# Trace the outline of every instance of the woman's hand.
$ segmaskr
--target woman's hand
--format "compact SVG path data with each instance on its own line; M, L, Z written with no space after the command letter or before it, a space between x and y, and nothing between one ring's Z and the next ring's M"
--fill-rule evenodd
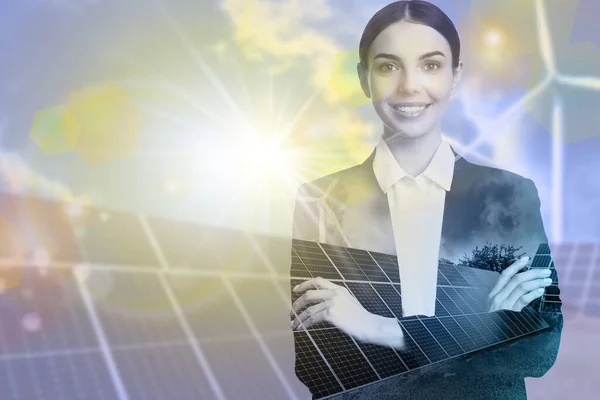
M399 348L404 348L404 338L402 330L395 318L388 318L368 312L360 303L346 288L335 284L323 278L318 277L301 283L292 290L296 293L304 293L294 302L290 315L297 315L291 325L293 330L299 329L302 325L306 330L317 323L328 322L347 334L361 341Z
M492 312L503 309L515 311L520 311L534 300L542 296L546 287L550 285L552 281L549 277L552 272L548 269L534 269L519 273L517 272L527 265L530 257L523 257L502 272L496 284L488 296L489 312Z

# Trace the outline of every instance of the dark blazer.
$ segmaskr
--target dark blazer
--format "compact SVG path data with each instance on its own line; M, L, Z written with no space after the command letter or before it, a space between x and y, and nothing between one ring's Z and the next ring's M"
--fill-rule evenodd
M467 161L453 150L455 157L454 175L450 191L446 192L439 257L457 262L465 253L469 255L476 246L481 247L487 243L514 245L532 257L540 243L547 241L540 212L540 202L534 181L504 170L477 165ZM369 158L361 164L321 178L301 186L297 194L293 225L293 238L395 254L395 247L387 196L380 188L373 172L374 151ZM459 398L488 399L526 398L523 377L540 377L553 365L558 350L562 325L562 315L553 320L551 330L526 338L487 355L483 359L480 354L470 357L472 368L466 365L464 359L449 362L456 372L451 382L432 373L412 384L402 381L402 385L388 381L375 388L359 389L369 397L412 393L407 398ZM482 368L475 368L477 358L481 360ZM488 361L494 363L486 367Z

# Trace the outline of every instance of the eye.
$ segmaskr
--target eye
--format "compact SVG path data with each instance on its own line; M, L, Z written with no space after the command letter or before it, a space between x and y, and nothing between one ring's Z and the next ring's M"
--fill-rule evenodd
M440 65L437 63L433 62L429 62L424 65L424 69L427 71L434 71L440 68Z
M383 63L385 64L381 64L378 69L382 72L391 72L399 69L393 64L391 63Z

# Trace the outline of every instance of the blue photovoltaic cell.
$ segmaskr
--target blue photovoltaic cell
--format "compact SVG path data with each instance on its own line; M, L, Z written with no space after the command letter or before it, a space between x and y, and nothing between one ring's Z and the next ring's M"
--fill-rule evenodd
M488 346L488 342L480 332L466 316L456 315L458 316L452 316L455 320L468 336L475 344L478 349Z
M444 264L440 264L438 269L453 286L469 286L469 284L456 267L451 265Z
M346 282L345 284L350 291L359 301L364 308L369 312L389 318L394 316L385 304L380 298L370 284L366 283Z
M536 268L540 268L544 269L545 268L549 268L551 260L551 257L548 255L536 255L532 261L530 268L532 269Z
M550 249L548 244L547 243L544 243L540 244L536 253L539 254L550 254Z
M295 253L301 260L305 267L313 277L321 277L327 279L331 279L338 280L343 279L333 266L331 262L319 248L319 253L316 253L317 249L310 248L310 252L307 250L295 249Z
M369 281L376 282L384 282L389 283L390 281L384 271L380 268L372 257L366 251L353 249L347 249L351 256L366 276Z
M473 326L480 334L483 338L486 345L490 345L497 341L492 335L490 331L476 314L470 314L465 316L469 320Z
M484 317L485 314L473 314L467 316L480 331L487 339L490 344L502 341L505 338L498 336L496 330L488 323L493 322Z
M303 278L311 278L313 277L304 264L301 260L299 256L293 251L291 258L290 274L292 277Z
M458 293L455 288L451 287L445 287L440 289L445 292L452 301L452 303L456 305L460 311L461 314L469 314L474 312L469 305L462 298Z
M460 346L465 353L473 351L479 348L479 346L473 340L465 331L456 321L453 317L444 317L439 319L440 323L441 323Z
M348 336L337 329L327 329L313 330L310 333L315 342L346 389L350 389L356 387L378 380L377 376L353 340Z
M378 294L392 312L396 318L402 318L402 308L401 297L398 293L391 285L379 284L374 284L373 287Z
M0 270L3 274L18 275L19 283L16 287L5 289L0 295L0 355L74 349L84 349L97 347L98 343L93 331L88 314L73 277L69 271L49 271L43 276L40 269L19 267ZM30 321L32 329L25 329L26 321Z
M92 218L87 219L84 229L81 230L79 238L83 258L87 263L145 266L159 268L159 262L152 249L151 243L148 239L142 225L136 215L121 212L111 211L109 218L103 219L99 218L98 213L94 213Z
M329 257L345 280L368 281L367 277L365 274L356 263L353 258L348 255L343 256L339 255L331 254L331 252L327 252Z
M200 342L202 349L207 361L218 380L223 391L228 399L264 399L268 398L279 399L287 398L285 387L270 364L258 341L253 338L229 338L221 340L213 340ZM232 379L236 381L232 385Z
M516 337L517 333L511 328L508 321L504 318L502 316L499 312L494 312L489 314L492 319L497 325L501 327L502 330L507 337L508 339L512 339Z
M373 367L380 377L384 378L406 372L408 369L394 349L371 344L362 343L358 343L362 351L370 362Z
M328 396L343 391L342 387L333 373L317 349L312 343L306 332L297 330L294 334L296 345L296 373L299 379L310 389L312 394L317 398Z
M409 370L411 370L422 367L431 363L431 362L419 347L416 343L414 339L409 334L405 334L404 339L406 348L398 353L398 354L402 359Z
M477 315L487 327L491 331L492 335L497 339L495 340L501 341L508 340L509 336L503 330L501 325L498 325L492 317L490 313L482 313Z
M13 359L1 359L0 366L0 387L2 387L2 398L13 400L94 400L117 399L118 397L104 360L100 352L64 354L53 356L30 356Z
M444 327L440 322L438 318L422 318L421 321L427 329L439 343L446 352L449 357L453 357L464 353L464 352L457 342L452 336Z
M186 399L212 399L215 395L212 391L203 371L190 346L186 343L163 346L124 349L117 349L113 351L113 356L126 390L130 400L159 400L171 398Z
M103 327L108 341L111 345L138 345L144 343L162 342L185 341L185 336L175 312L156 275L152 274L138 274L127 272L94 271L90 276L89 280L92 287L94 282L109 282L112 289L102 297L94 300L98 316Z
M459 315L464 313L459 309L459 308L450 298L442 287L438 287L437 290L437 298L448 312L451 315Z
M472 268L461 267L457 267L457 269L461 274L467 281L469 285L470 286L474 287L475 286L484 286L485 284L478 276L476 271Z
M450 286L450 283L441 272L441 271L438 270L437 275L437 285Z
M420 320L409 320L400 322L413 339L419 346L424 353L431 362L437 362L449 358L448 354L444 350L423 324Z
M449 316L450 314L439 299L436 299L435 315L438 317L440 317Z
M220 278L189 276L171 276L168 281L174 296L188 322L194 336L198 338L225 337L240 335L251 335L251 331L245 323L241 312Z

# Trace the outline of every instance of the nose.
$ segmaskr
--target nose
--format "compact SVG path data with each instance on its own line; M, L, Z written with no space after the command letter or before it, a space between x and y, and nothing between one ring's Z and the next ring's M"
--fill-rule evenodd
M419 76L417 72L406 71L400 79L400 81L398 85L398 89L399 93L405 96L414 94L420 92L420 87Z

